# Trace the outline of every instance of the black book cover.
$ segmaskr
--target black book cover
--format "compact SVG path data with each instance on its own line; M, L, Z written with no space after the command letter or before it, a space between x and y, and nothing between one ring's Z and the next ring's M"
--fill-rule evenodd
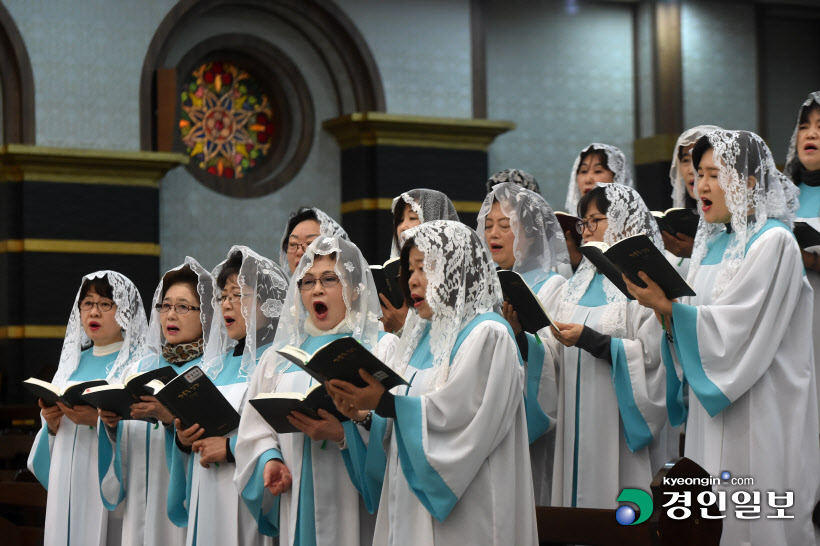
M398 308L404 304L404 297L399 284L400 262L399 257L386 261L383 266L371 266L371 270L377 290L381 294L385 295L393 307Z
M575 216L561 212L556 212L555 215L561 226L562 231L566 236L566 232L569 231L577 246L582 245L582 237L577 228L577 224L581 219Z
M684 296L694 296L695 292L679 274L662 253L645 234L638 234L621 240L610 247L603 243L587 243L578 249L586 257L614 284L630 299L634 299L629 293L623 280L621 274L625 275L636 285L642 287L646 286L637 273L642 270L663 289L667 298L671 300Z
M90 389L90 392L83 392L82 397L85 402L99 409L114 412L125 420L131 420L131 411L130 406L135 403L141 402L141 396L153 396L153 391L144 386L152 380L158 380L165 384L171 381L177 374L172 366L166 366L161 368L129 376L124 385L115 384L102 386ZM154 423L157 421L153 418L144 420Z
M319 384L308 391L304 396L297 393L277 393L261 394L248 401L275 431L281 434L297 432L302 432L292 425L287 419L291 412L299 412L312 419L321 419L318 413L318 409L323 409L334 415L341 423L349 419L339 412L323 385Z
M793 232L801 249L804 249L820 245L820 233L807 223L805 222L795 222L794 225Z
M240 416L214 384L198 366L195 366L174 378L154 395L175 417L179 418L184 428L189 428L194 424L198 424L206 430L202 438L223 436L238 428Z
M344 337L335 340L318 349L312 356L299 349L292 346L288 346L277 352L300 367L323 385L328 379L336 379L348 382L358 387L364 387L368 384L360 377L358 370L362 368L372 375L388 390L399 385L407 385L407 381L382 362L362 345L352 337Z
M534 334L551 324L550 318L544 309L537 297L520 274L510 270L499 270L497 274L503 291L504 300L511 304L516 312L523 331Z
M699 220L699 216L697 209L677 208L673 208L663 212L652 211L660 230L668 233L674 236L681 233L692 238L696 236Z
M48 407L55 406L58 400L63 403L71 407L78 405L87 405L87 402L82 399L82 394L86 389L107 384L107 380L93 380L73 384L62 389L48 382L33 378L29 378L23 382L23 386L32 394L36 397L43 400L44 404Z

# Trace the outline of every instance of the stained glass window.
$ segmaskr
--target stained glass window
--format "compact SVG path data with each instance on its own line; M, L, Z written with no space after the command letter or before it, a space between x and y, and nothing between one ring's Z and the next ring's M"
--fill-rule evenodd
M212 175L232 179L240 179L248 175L263 162L270 152L276 130L274 112L261 84L248 72L229 62L208 62L195 69L183 86L179 127L182 140L191 159L192 165Z

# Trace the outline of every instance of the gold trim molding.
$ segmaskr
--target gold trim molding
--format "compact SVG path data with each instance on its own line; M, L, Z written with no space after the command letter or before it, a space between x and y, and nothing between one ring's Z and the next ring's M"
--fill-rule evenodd
M144 255L149 256L160 256L160 245L155 243L137 242L103 241L46 239L13 239L11 240L0 240L0 253L23 252L79 253L90 254Z
M350 213L360 211L366 211L379 210L392 211L392 198L363 198L361 199L348 201L341 204L340 209L342 214ZM477 201L452 201L457 212L474 213L478 213L481 207L483 202Z
M325 120L321 126L335 138L342 151L356 147L377 146L396 146L486 151L496 137L515 128L515 122L477 119L443 118L400 115L377 112L357 112L333 119Z
M29 325L15 326L0 326L0 339L64 339L66 330L66 325Z
M7 144L0 147L0 182L33 181L151 187L158 188L160 179L171 169L188 163L189 158L182 154L162 152L142 152L55 148L16 144Z

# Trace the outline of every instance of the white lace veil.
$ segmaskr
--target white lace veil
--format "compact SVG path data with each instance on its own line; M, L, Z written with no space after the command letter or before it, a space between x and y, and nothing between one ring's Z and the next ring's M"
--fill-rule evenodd
M565 237L552 209L541 195L512 183L506 182L495 185L485 199L478 214L477 233L487 249L485 234L485 221L495 201L500 203L502 213L509 218L511 231L516 235L513 249L515 263L512 269L520 274L536 271L537 275L527 280L535 284L547 278L552 270L561 264L569 264L569 257Z
M712 125L700 125L687 130L680 135L676 143L673 154L672 164L670 170L670 180L672 187L672 193L673 207L680 208L685 207L687 194L686 185L680 174L679 169L680 162L679 153L681 149L694 144L699 138L713 131L720 130L722 128Z
M522 170L516 169L506 169L496 173L487 180L486 187L487 194L491 192L494 186L504 183L512 183L534 192L540 194L540 189L538 183L533 175Z
M399 203L407 203L418 216L421 223L437 220L448 220L459 221L458 215L452 202L444 193L430 189L422 188L408 191L393 199L391 209L395 218L396 208ZM394 231L392 239L391 258L399 256L400 242Z
M591 149L605 152L607 159L607 168L614 173L613 182L630 187L634 187L634 183L632 179L625 155L621 150L614 146L600 143L592 143L583 149L576 158L573 165L570 177L565 206L568 213L573 215L577 214L577 206L581 196L576 180L577 173L581 162L581 156Z
M796 148L797 136L800 123L800 119L805 109L810 107L814 103L820 104L820 91L816 91L809 94L808 98L804 101L799 110L796 124L791 137L785 165L783 172L793 180L796 180L796 176L798 171L799 160Z
M196 306L200 307L199 316L202 327L204 347L208 346L208 339L211 333L214 319L214 282L210 272L203 268L199 262L190 256L186 256L185 261L181 264L165 273L156 288L150 310L150 320L146 337L145 348L146 356L140 366L140 371L150 370L161 356L166 340L163 335L160 320L160 314L155 306L162 303L164 279L170 274L187 267L195 274L198 280L196 288L200 303Z
M240 253L243 258L236 281L243 295L241 302L241 311L246 323L246 332L245 343L239 375L249 381L256 367L258 360L257 349L273 341L278 321L281 314L288 284L284 271L269 259L261 256L246 246L234 245L228 253L227 259L215 267L211 274L214 280L213 291L213 304L215 319L212 323L201 366L211 379L215 379L223 368L223 361L227 353L236 346L237 341L229 337L222 315L220 302L221 290L216 283L220 273L235 253ZM261 319L258 318L257 310L261 311Z
M287 239L289 235L287 227L292 219L296 216L309 210L315 214L316 218L320 225L320 235L333 236L339 236L344 239L349 239L347 234L340 224L327 214L321 210L315 207L303 207L291 213L286 224L286 228L281 239L280 244L279 264L288 277L290 277L290 269L288 265L287 254Z
M641 197L635 189L616 183L607 184L599 183L596 188L604 188L609 205L606 215L608 221L603 241L609 246L629 236L645 233L659 250L664 251L663 240L655 219ZM570 321L576 306L587 290L596 272L596 268L588 259L584 258L575 274L565 285L557 319L562 322ZM604 278L604 289L608 306L603 315L601 333L623 338L626 334L626 310L628 299L613 283Z
M731 226L735 235L724 252L721 268L713 287L712 296L717 297L726 288L741 267L748 241L760 230L769 218L781 220L791 229L798 206L799 189L783 174L777 170L771 152L763 140L753 132L720 130L708 134L707 138L712 147L714 161L718 169L718 183L725 193L726 204L731 214ZM688 277L690 284L694 281L711 239L726 228L723 224L705 222L703 218L702 202L698 201L698 209L701 216L693 250ZM750 177L754 177L756 182L750 189L747 182Z
M450 355L460 331L479 314L500 310L502 294L494 264L488 255L480 238L472 229L458 222L448 221L432 221L415 227L407 231L406 241L413 240L414 244L424 255L423 265L427 280L426 300L433 312L430 334L430 344L435 370L427 387L428 391L437 390L445 384L449 375ZM407 317L403 333L395 352L399 360L396 368L399 373L404 373L428 322L421 318L415 310L411 310Z
M351 332L352 336L372 351L377 346L381 308L370 267L355 244L339 236L320 236L308 247L290 281L284 304L285 311L279 323L275 340L263 361L263 382L260 392L274 392L283 373L291 366L290 362L274 352L288 345L300 346L308 336L305 324L310 316L302 301L298 283L313 265L315 257L335 254L336 260L334 271L341 280L346 311L345 317L336 332Z
M77 369L83 348L90 346L92 342L83 329L78 305L82 284L87 280L106 278L112 289L113 300L116 304L115 319L123 331L123 344L114 362L108 366L106 380L119 383L125 370L143 357L147 327L146 317L141 296L132 281L120 273L109 270L101 270L84 276L82 280L70 314L57 371L52 381L56 386L64 387L73 372Z

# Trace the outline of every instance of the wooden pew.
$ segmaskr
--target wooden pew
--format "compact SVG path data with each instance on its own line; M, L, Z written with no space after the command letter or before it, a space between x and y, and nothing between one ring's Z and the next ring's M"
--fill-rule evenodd
M557 546L567 544L581 544L593 546L689 546L695 544L699 546L719 546L722 529L722 519L703 519L693 510L692 517L679 521L668 518L662 505L667 497L664 492L690 490L693 498L702 490L712 490L707 486L668 486L663 484L663 478L709 478L709 473L688 458L676 458L665 465L654 478L650 486L653 498L653 513L649 520L641 524L624 526L617 522L615 516L616 510L554 507L536 507L539 541L542 546Z

